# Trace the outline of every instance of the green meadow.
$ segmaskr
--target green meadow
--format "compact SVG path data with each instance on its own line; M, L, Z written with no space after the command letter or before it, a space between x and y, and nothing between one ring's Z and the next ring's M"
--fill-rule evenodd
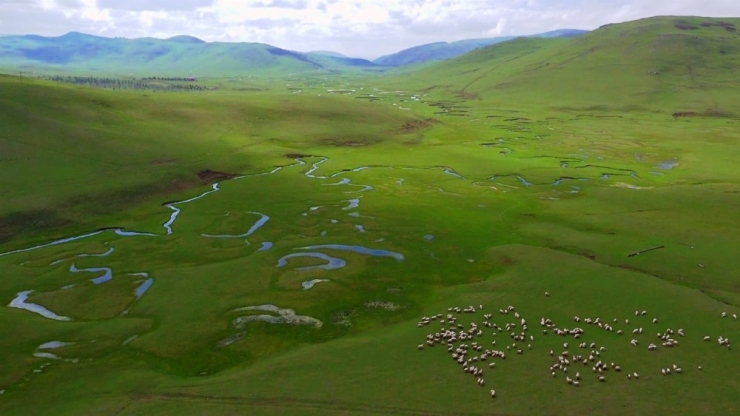
M203 92L118 91L0 75L0 182L3 192L0 216L0 415L155 414L366 415L617 414L735 414L740 406L737 350L731 343L740 336L740 274L738 270L740 178L737 174L740 133L736 64L738 35L727 28L738 19L657 18L606 27L575 39L519 39L484 48L450 61L382 72L306 72L247 77L214 74L199 81L220 88ZM425 342L447 329L470 334L471 340ZM471 346L462 365L450 357L463 343ZM473 344L506 356L483 359ZM462 369L473 365L484 371L479 377ZM501 332L484 324L517 325ZM556 335L579 327L584 333ZM470 306L475 313L454 312Z

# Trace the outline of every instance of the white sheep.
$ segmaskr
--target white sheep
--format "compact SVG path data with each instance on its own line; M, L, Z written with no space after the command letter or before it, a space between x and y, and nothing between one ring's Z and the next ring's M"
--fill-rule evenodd
M492 389L490 391L491 398L495 398L496 396L496 391Z

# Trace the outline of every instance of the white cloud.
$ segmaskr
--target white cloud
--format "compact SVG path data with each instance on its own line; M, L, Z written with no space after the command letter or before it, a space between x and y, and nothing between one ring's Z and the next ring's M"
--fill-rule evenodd
M562 28L594 29L600 25L658 15L740 16L740 0L674 0L670 2L651 0L278 0L0 0L0 29L6 33L31 33L45 35L60 35L69 31L76 31L107 36L140 37L146 36L161 37L188 34L210 41L262 42L293 50L333 50L353 56L374 57L424 43L486 37L532 34Z

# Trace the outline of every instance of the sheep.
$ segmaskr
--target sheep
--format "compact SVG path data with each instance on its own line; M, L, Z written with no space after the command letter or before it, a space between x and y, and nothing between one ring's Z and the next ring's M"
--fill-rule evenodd
M702 366L698 366L698 370L702 371L700 370L702 370Z
M737 314L734 314L732 315L733 319L738 319L737 316Z
M711 337L710 336L706 336L702 339L705 341L710 341L711 339Z
M576 380L580 380L580 374L578 371L575 376Z
M568 343L564 343L563 346L566 350L568 347Z
M602 376L599 376L599 381L604 382L605 382L605 378L602 374Z
M658 322L657 318L654 318L652 321L652 323L657 324Z
M577 387L580 384L579 381L573 381L573 385Z
M721 315L722 318L726 317L726 312L722 312Z
M492 389L490 391L491 398L496 398L496 391Z
M545 294L546 297L549 297L550 295L550 293L546 291Z
M625 324L628 325L629 325L629 321L630 323L629 319L625 319Z
M641 315L647 315L647 311L643 310L641 313Z

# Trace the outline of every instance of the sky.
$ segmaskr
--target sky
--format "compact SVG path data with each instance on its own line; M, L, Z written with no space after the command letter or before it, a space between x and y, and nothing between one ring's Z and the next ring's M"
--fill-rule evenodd
M374 58L410 47L432 42L533 34L564 28L592 30L602 25L658 15L695 15L715 17L740 17L740 0L0 0L0 34L34 34L46 36L57 36L73 31L109 37L150 37L165 38L177 35L191 35L207 41L234 42L258 42L296 51L334 51L353 57Z

